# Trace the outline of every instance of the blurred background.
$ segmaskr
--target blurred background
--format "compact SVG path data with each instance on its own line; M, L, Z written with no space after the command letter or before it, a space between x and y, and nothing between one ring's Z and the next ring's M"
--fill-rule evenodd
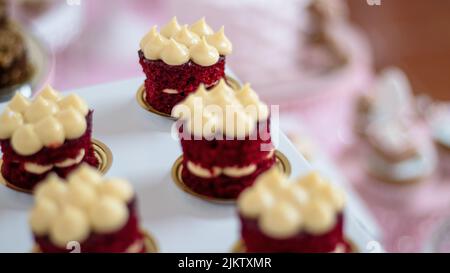
M387 250L395 252L425 251L430 246L445 252L447 210L450 206L450 178L448 174L450 144L447 119L448 114L450 58L450 2L438 0L346 0L156 0L53 0L17 0L8 2L9 17L21 25L25 34L38 40L44 58L39 65L45 72L35 90L47 82L61 90L70 90L86 86L135 77L143 77L137 55L140 38L155 24L162 26L175 14L180 22L191 23L204 15L215 31L224 24L228 36L233 43L233 53L227 60L228 66L244 81L248 81L267 102L281 105L284 129L313 164L315 150L319 150L328 157L362 198L382 229L382 242ZM381 115L386 122L386 116L400 128L408 128L405 139L418 139L408 130L417 131L424 143L430 144L431 156L422 156L419 148L414 157L391 160L390 155L383 159L386 164L383 170L398 168L387 175L365 171L373 168L374 162L368 159L389 141L389 137L366 130ZM415 184L397 182L404 173L417 168L417 154L428 167L411 178ZM407 166L398 170L401 163ZM386 130L378 127L377 132Z

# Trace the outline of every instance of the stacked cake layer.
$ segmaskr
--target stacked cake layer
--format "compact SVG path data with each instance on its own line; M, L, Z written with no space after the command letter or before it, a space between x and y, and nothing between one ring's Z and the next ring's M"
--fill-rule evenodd
M32 102L18 93L10 102L0 117L0 142L3 154L2 175L10 184L25 190L30 190L51 171L56 172L59 176L64 177L83 162L94 166L98 166L98 161L95 157L91 142L92 122L92 113L85 102L77 95L73 94L63 97L48 85Z
M70 252L73 245L77 245L79 252L114 252L118 253L129 252L147 252L143 236L140 230L136 206L135 192L127 181L120 179L103 179L100 173L91 167L83 165L71 174L65 182L55 175L49 175L44 182L37 187L35 192L36 202L30 214L30 223L39 251L44 252Z
M241 90L232 90L223 79L218 85L208 91L202 86L185 100L174 108L172 115L179 119L179 135L183 151L183 170L182 175L184 183L194 191L203 195L220 198L236 198L243 189L251 185L257 176L272 166L275 161L274 148L271 141L268 106L260 101L257 95L247 83Z

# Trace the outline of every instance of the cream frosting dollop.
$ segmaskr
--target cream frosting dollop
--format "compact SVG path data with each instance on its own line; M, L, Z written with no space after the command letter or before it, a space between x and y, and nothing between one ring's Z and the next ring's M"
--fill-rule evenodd
M224 26L222 26L217 32L211 35L206 36L207 42L211 45L217 49L220 55L228 55L232 53L232 44L225 34Z
M267 211L261 216L260 223L261 230L271 237L275 238L279 238L283 239L287 235L292 235L298 232L299 227L301 226L302 222L301 214L297 213L296 208L290 204L286 202L280 202L267 209Z
M124 202L129 202L132 198L134 194L134 192L130 184L126 181L122 179L116 178L112 178L105 181L105 182L100 185L99 190L100 194L114 197Z
M143 48L143 52L145 57L150 60L156 60L161 58L161 53L164 48L168 45L169 41L169 40L160 34L159 33L155 33L148 41Z
M75 94L71 94L67 96L58 101L58 104L61 109L67 109L71 107L72 107L78 112L84 116L88 115L89 109L87 104L79 95Z
M31 104L25 112L25 118L28 123L35 123L40 120L47 117L55 114L58 110L58 108L56 104L43 98L39 96L31 103Z
M62 180L55 174L51 174L42 182L38 185L35 191L36 203L30 212L29 221L33 233L40 236L48 235L50 239L55 245L63 247L70 241L77 241L81 243L93 232L100 233L112 233L122 228L129 219L128 205L132 200L135 193L128 181L116 178L110 179L102 178L100 172L87 165L83 165L70 174L66 181Z
M218 50L214 47L208 44L205 37L203 37L201 41L191 47L190 50L191 57L194 62L202 66L210 66L216 63L220 57L219 54Z
M226 84L225 80L221 79L218 84L208 92L202 84L196 92L192 93L183 101L174 107L172 111L172 116L183 121L187 132L199 136L211 137L220 134L224 134L230 137L243 137L247 136L254 131L258 122L267 120L269 116L268 106L260 101L254 91L246 87L246 90L234 90ZM253 98L250 102L246 96L240 93L245 93Z
M68 186L67 201L72 205L77 207L88 208L97 200L98 196L97 192L95 187L91 187L85 183L76 182L76 180L68 181Z
M161 54L161 59L166 63L170 65L181 65L189 61L190 57L189 49L184 45L175 41L172 37L166 46L162 49Z
M79 167L75 173L71 173L68 178L69 182L72 180L79 181L79 183L85 183L91 186L92 187L96 187L100 185L103 181L103 178L99 172L95 169L87 165L83 164L83 165Z
M15 95L9 103L8 105L10 109L14 111L20 113L24 113L26 109L27 110L31 103L20 93L16 93Z
M87 216L85 212L78 208L73 206L65 205L67 206L63 207L61 212L56 215L53 219L51 224L49 237L55 245L60 247L65 248L67 244L71 241L75 241L80 242L84 241L89 235L89 221Z
M316 172L312 172L293 181L289 181L281 172L278 168L275 167L259 176L252 187L246 189L238 198L238 210L245 217L256 219L261 230L267 235L274 238L281 239L288 238L304 231L310 234L319 235L326 233L333 228L336 222L337 216L344 209L345 203L345 195L341 190L327 182Z
M147 34L146 33L142 39L141 38L140 44L140 48L143 49L145 48L147 44L155 38L159 33L157 29L158 28L157 25L154 25Z
M204 66L210 66L216 63L219 59L220 55L226 56L232 53L232 44L226 36L224 30L223 26L215 33L206 22L204 18L202 18L190 26L186 25L181 26L174 16L166 25L162 27L159 33L154 25L149 32L144 35L140 42L140 48L147 60L161 60L170 65L180 65L186 63L190 60L199 65ZM177 43L171 42L172 39Z
M200 42L200 39L198 35L191 31L189 29L187 25L184 25L181 29L174 37L174 38L176 41L185 45L188 47L190 47Z
M238 206L240 211L245 215L252 218L256 218L260 216L262 211L264 211L273 206L275 199L274 197L268 189L264 187L258 187L254 189L247 189L243 192L241 194L239 198Z
M163 26L160 32L161 34L167 38L171 38L178 33L181 29L181 27L175 15L165 26Z
M200 36L204 36L213 34L214 32L210 26L206 23L205 17L203 17L194 23L190 26L190 30Z
M0 116L0 139L10 139L14 151L23 156L29 156L39 151L45 147L53 148L58 147L64 143L66 139L75 139L81 137L87 129L87 124L86 117L89 111L88 105L82 98L75 94L71 94L65 97L62 96L50 86L48 84L44 89L40 91L34 100L30 101L19 93L14 96Z
M89 212L90 221L94 231L101 233L109 233L117 230L125 224L128 218L128 211L126 205L122 202L116 198L108 196L103 196L93 204L90 209Z
M61 146L64 142L65 138L65 134L63 126L53 116L49 116L40 121L34 126L34 130L37 135L43 144L47 147L57 147Z
M16 130L24 123L23 117L20 113L12 111L8 106L0 116L0 139L5 139L10 138L15 131Z
M13 148L18 154L26 156L32 155L42 149L43 144L39 137L36 133L32 124L26 124L28 125L23 125L16 130L13 134L11 140L11 144Z
M38 95L42 97L47 100L55 102L59 101L61 99L61 95L51 86L50 85L46 85L39 93Z
M81 113L76 111L73 107L69 107L69 109L59 112L56 116L57 120L61 123L65 131L65 137L68 139L75 139L81 137L87 129L87 123L85 117Z
M31 211L29 219L29 223L33 232L37 235L40 236L44 235L48 232L52 222L58 213L58 206L53 200L42 198L37 201L35 206Z
M50 174L43 183L39 183L34 192L34 195L37 201L42 198L47 198L56 202L62 202L66 198L68 189L66 184L55 174Z

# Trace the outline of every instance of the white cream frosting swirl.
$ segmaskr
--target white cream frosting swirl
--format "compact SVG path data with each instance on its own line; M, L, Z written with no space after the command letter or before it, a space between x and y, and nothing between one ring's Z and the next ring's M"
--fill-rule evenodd
M170 65L180 65L185 63L189 61L190 57L189 50L186 46L180 43L179 43L172 38L171 38L167 44L162 50L160 56L162 60L166 63Z
M344 209L345 201L345 196L342 191L324 180L315 171L294 181L288 181L278 168L275 167L258 177L254 185L243 192L238 199L238 208L241 214L246 217L256 219L262 231L270 237L281 239L293 236L303 231L315 235L320 235L325 233L332 229L336 222L336 216Z
M174 37L174 39L178 42L183 44L188 47L190 47L200 42L200 37L195 33L190 31L187 25L184 25L181 29Z
M190 26L190 30L200 36L205 36L210 35L214 33L212 29L206 22L205 17L203 17Z
M230 137L244 137L253 133L258 122L267 120L269 116L268 106L259 100L258 96L247 83L241 90L232 90L222 78L217 85L208 91L201 85L196 92L190 94L185 100L174 107L172 111L172 116L184 121L186 131L196 136L201 136L210 137L222 133Z
M167 38L171 38L177 34L181 29L181 27L175 15L166 25L162 27L161 32L160 30L161 35L165 36Z
M215 33L203 18L190 26L186 25L181 26L174 16L158 33L156 26L153 26L149 32L141 39L140 48L144 54L145 58L149 60L156 60L160 59L170 65L181 65L191 60L195 63L202 66L210 66L216 63L221 55L225 56L231 54L232 50L232 45L228 38L225 36L224 27ZM174 42L170 42L173 38Z
M97 170L84 164L83 166L71 173L67 182L60 179L56 175L52 174L37 187L35 194L36 198L36 202L30 214L29 220L33 233L40 236L48 235L54 244L61 247L65 247L68 241L77 241L82 242L88 237L91 232L104 233L109 233L114 232L123 227L128 220L128 212L127 205L134 196L134 192L129 182L121 179L104 179L100 178L103 181L98 182L100 176Z
M209 44L217 49L220 55L228 55L232 53L232 45L228 38L225 35L224 26L222 26L217 32L211 35L207 36L206 37L207 41Z
M203 37L201 41L194 45L190 48L191 59L196 63L202 66L210 66L216 63L220 57L219 54L218 50L214 47L208 44L205 37Z
M75 94L71 94L65 97L63 97L50 86L46 86L32 102L18 93L13 98L0 116L0 139L10 139L13 149L19 154L23 156L28 156L33 154L45 147L53 148L58 147L63 144L66 139L75 139L81 137L85 132L87 128L86 116L89 111L88 105L82 98Z

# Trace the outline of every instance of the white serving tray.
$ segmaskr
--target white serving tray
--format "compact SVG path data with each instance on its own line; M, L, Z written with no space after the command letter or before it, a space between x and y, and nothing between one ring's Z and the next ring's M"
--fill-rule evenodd
M239 225L234 205L222 205L209 203L191 196L179 189L171 179L171 169L174 162L181 154L181 148L178 140L173 138L170 133L173 120L155 115L140 108L135 98L136 91L143 82L143 77L131 80L85 88L77 91L89 104L94 111L94 137L102 141L111 149L114 156L112 167L106 176L127 178L133 185L137 193L142 226L154 236L161 252L229 252L233 245L239 239ZM29 252L34 245L27 220L28 212L33 203L32 196L15 192L5 187L0 187L0 252ZM372 238L351 214L351 207L346 210L346 234L354 242L361 252L370 251ZM288 158L292 166L292 177L305 173L311 168L285 136L280 132L278 149ZM5 104L0 104L0 111L4 110Z

